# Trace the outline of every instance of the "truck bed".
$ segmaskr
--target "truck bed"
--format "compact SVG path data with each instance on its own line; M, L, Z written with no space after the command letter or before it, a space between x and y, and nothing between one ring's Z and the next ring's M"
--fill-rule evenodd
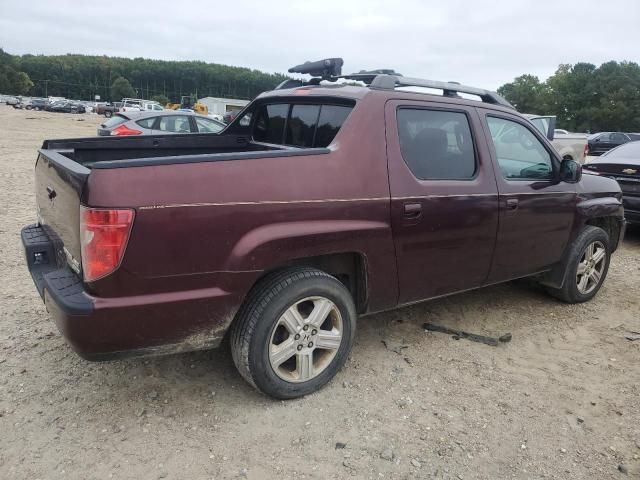
M246 159L274 156L281 156L315 154L329 152L324 148L312 148L304 149L253 142L248 136L238 135L187 134L183 135L159 135L139 137L97 137L73 139L45 140L40 153L51 158L59 154L90 170L94 168L116 168L151 165Z

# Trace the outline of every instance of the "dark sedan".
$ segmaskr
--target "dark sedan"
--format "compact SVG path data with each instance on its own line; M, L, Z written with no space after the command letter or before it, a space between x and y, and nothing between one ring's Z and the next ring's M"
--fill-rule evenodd
M82 104L74 102L66 101L61 101L48 104L45 108L48 111L54 112L71 113L86 113L86 108Z
M631 141L605 153L590 163L584 166L584 172L593 173L615 179L620 185L623 195L623 202L625 211L625 215L627 222L640 224L640 141Z
M629 142L633 141L640 140L640 134L616 132L603 132L601 133L593 134L588 139L588 150L584 153L589 156L599 156L612 149Z

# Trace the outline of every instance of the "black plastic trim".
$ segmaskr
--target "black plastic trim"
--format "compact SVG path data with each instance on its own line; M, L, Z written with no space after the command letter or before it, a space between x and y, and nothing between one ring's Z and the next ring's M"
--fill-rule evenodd
M76 273L67 265L59 265L56 254L57 250L55 243L47 234L44 228L38 225L30 225L23 228L21 232L21 237L24 248L28 268L37 289L44 301L47 296L66 314L75 316L82 315L88 315L94 311L94 304L91 298L85 291L83 283Z

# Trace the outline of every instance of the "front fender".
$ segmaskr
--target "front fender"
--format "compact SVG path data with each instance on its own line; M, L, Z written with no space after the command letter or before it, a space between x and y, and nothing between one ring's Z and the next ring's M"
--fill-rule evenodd
M621 200L612 196L605 196L607 197L602 197L579 200L577 206L578 215L585 221L589 219L605 217L616 217L622 219L624 216L624 208Z

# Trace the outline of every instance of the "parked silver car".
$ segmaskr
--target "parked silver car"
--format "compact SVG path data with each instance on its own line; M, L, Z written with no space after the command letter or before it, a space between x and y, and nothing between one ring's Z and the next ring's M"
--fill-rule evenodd
M97 132L99 136L148 135L197 133L219 133L226 125L211 118L194 113L170 110L142 112L135 111L120 112L107 119L98 127Z

